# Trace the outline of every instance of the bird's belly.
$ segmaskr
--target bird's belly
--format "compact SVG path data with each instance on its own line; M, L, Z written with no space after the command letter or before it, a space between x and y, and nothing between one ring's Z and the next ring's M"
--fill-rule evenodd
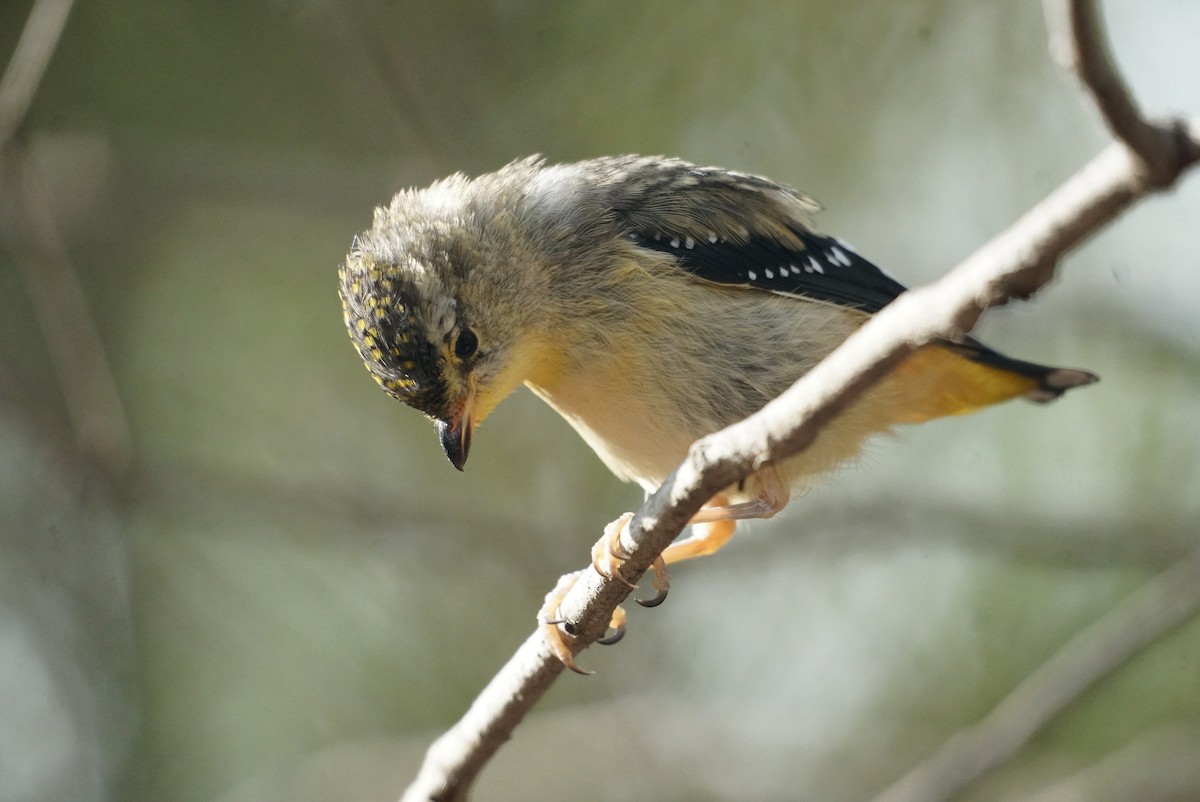
M578 398L560 388L556 393L530 384L531 389L568 421L614 474L626 481L636 482L649 492L656 489L662 481L683 459L691 443L700 437L721 427L715 425L707 426L688 419L676 410L674 414L658 409L643 396L633 399L616 394L589 394L590 398Z
M696 421L661 398L659 403L643 394L635 398L615 393L578 397L557 387L553 392L530 384L531 389L564 417L618 477L637 483L650 493L656 490L666 476L680 465L694 440L721 429L731 421ZM804 452L783 462L780 467L786 482L794 489L804 489L816 477L855 457L870 435L888 431L892 422L887 413L894 402L892 391L887 386L874 389L827 426ZM757 486L752 477L749 481L727 489L723 494L728 502L746 501L754 497Z
M570 423L616 475L652 491L681 463L693 442L754 413L810 369L860 325L865 316L826 304L740 291L719 291L689 282L674 288L675 294L696 294L711 307L719 301L719 314L697 315L666 306L613 318L596 341L577 346L562 368L527 381L528 385ZM789 479L826 469L834 455L819 454L784 465ZM692 309L699 301L679 302L679 309ZM840 446L830 450L840 456L850 449Z

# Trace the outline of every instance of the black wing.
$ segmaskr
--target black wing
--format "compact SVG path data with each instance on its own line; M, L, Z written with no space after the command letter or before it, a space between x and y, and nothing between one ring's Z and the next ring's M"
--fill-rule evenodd
M751 233L742 243L726 239L713 232L706 232L699 237L635 231L627 235L639 246L673 255L680 266L700 279L722 285L754 288L782 295L824 301L873 313L880 310L906 289L900 282L861 256L842 240L788 226L797 244L786 244L769 235Z

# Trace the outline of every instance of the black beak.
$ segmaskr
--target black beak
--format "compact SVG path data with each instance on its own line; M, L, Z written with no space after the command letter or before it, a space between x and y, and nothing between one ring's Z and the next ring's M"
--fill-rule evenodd
M464 416L450 421L440 419L436 421L439 438L443 449L448 459L455 468L462 471L467 460L471 444L472 426L471 421Z

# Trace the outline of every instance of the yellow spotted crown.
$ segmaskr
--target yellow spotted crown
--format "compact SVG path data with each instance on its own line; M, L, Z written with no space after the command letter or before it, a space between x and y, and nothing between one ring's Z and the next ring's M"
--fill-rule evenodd
M442 358L428 336L428 329L423 318L419 292L413 281L394 265L381 264L356 249L339 269L340 289L344 320L356 349L378 384L395 398L429 415L436 416L444 413L448 394L442 368Z

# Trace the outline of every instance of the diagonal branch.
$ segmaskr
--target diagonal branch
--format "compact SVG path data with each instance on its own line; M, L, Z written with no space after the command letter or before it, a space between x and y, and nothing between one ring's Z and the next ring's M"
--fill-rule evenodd
M23 122L55 50L73 4L73 0L37 0L32 7L24 28L0 82L0 152L13 139Z
M20 135L38 89L58 45L73 5L73 0L35 0L19 40L0 81L0 230L26 287L57 377L79 449L110 478L120 478L131 460L130 436L124 410L98 330L69 250L54 219L48 198Z
M1065 4L1079 75L1120 138L1024 216L935 284L906 293L879 313L818 366L754 416L696 442L683 463L647 501L625 531L632 553L622 572L635 582L711 496L767 464L794 456L807 448L826 425L916 348L938 337L953 338L971 329L985 309L1033 294L1050 280L1060 259L1138 200L1173 183L1200 158L1200 120L1153 123L1143 119L1112 65L1092 1L1070 0ZM535 631L474 702L464 717L433 744L417 777L403 800L465 800L473 779L563 669ZM559 608L564 618L576 624L576 652L601 636L614 609L630 593L626 584L586 571Z
M1076 635L1051 658L1028 676L979 722L954 735L940 749L875 798L874 802L940 802L953 796L985 772L1006 762L1039 730L1090 687L1166 633L1195 616L1200 609L1200 552L1194 552L1168 568L1100 619Z

